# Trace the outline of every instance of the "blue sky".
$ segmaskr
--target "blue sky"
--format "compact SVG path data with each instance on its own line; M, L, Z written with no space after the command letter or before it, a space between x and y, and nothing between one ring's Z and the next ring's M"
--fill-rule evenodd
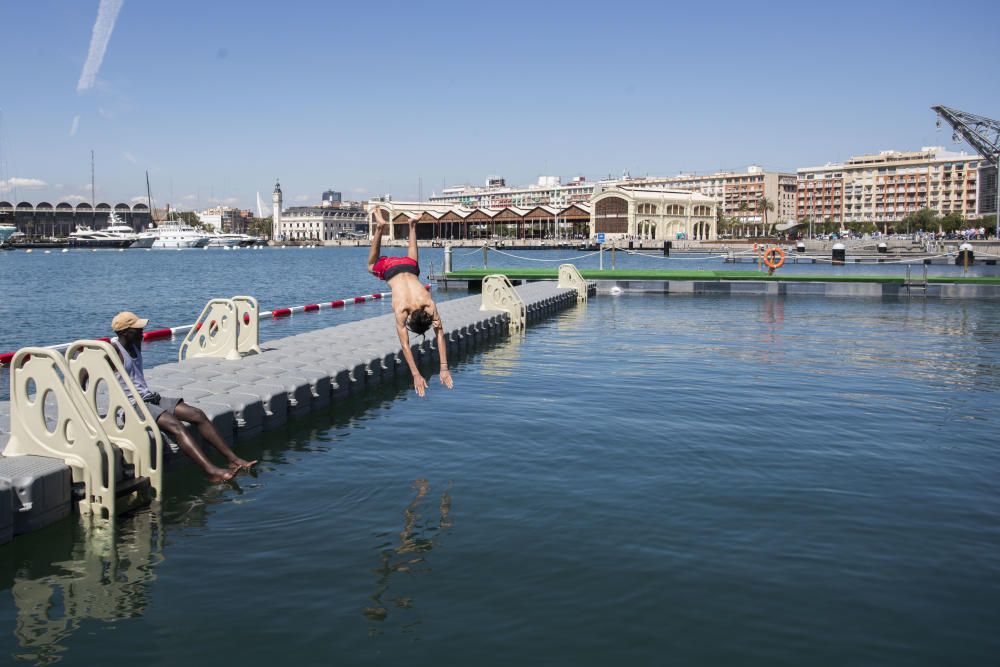
M143 195L148 169L156 202L191 208L223 203L250 207L280 176L287 205L317 201L327 187L356 199L390 192L399 200L440 190L443 184L480 183L493 173L523 185L543 175L670 174L744 168L752 162L783 171L847 158L855 153L936 145L958 150L947 130L936 131L930 106L937 103L1000 119L1000 79L997 62L1000 3L988 2L651 2L378 3L103 0L120 8L91 86L80 90L100 0L0 0L0 198L34 201L89 198L90 149L96 152L98 199L117 202Z

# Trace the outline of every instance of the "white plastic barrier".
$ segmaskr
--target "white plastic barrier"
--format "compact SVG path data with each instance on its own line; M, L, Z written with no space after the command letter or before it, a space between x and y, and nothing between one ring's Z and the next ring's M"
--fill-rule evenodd
M234 296L232 300L235 306L238 323L237 350L241 355L250 353L261 354L261 349L259 343L259 320L260 312L257 298L250 296Z
M481 311L498 310L507 312L510 317L510 326L512 330L523 331L526 325L527 317L527 310L524 302L518 294L510 281L504 274L492 274L485 277L482 284L482 300Z
M572 288L577 291L577 302L584 302L588 300L588 287L586 282L575 265L567 263L559 266L558 279L558 288Z
M240 320L237 314L237 307L232 299L212 299L205 306L192 329L188 332L179 349L178 356L180 362L187 358L204 357L215 357L233 360L241 358L238 347Z
M162 487L162 459L163 443L160 431L144 402L138 399L138 392L127 373L116 349L108 343L95 340L83 340L72 343L65 354L70 370L83 392L83 396L110 440L124 452L126 461L135 467L135 477L147 477L156 496L160 498ZM107 388L107 406L102 405L105 396L98 394L101 385ZM126 391L136 398L136 405L130 401Z
M78 503L81 514L99 514L106 519L115 515L115 453L110 441L84 397L81 389L62 354L50 349L37 347L18 350L10 364L11 437L4 451L5 456L33 455L61 459L71 468L74 483L84 483L85 497Z

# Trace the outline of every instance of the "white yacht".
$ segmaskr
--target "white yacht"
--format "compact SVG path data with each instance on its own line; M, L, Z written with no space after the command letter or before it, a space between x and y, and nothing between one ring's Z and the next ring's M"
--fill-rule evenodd
M214 232L209 235L209 240L207 246L215 248L222 247L233 247L241 245L243 240L244 235L240 234Z
M138 241L139 236L130 226L126 225L112 212L109 218L109 225L103 230L94 230L87 226L78 226L76 230L69 235L69 246L74 247L105 248L118 248L141 247L135 245Z
M168 248L172 249L187 248L198 248L207 246L210 239L209 235L188 225L175 221L161 222L157 228L139 234L138 240L146 242L152 238L152 248Z

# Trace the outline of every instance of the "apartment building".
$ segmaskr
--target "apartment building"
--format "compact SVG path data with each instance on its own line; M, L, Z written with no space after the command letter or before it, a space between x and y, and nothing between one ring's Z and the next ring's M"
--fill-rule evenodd
M594 192L595 182L589 182L582 176L574 177L568 184L562 184L560 178L555 176L541 176L535 184L519 188L506 186L505 179L498 177L490 177L485 187L464 185L445 188L438 194L432 195L428 200L433 203L449 203L458 204L471 208L500 209L506 207L528 208L545 205L564 207L576 203L586 203Z
M216 231L226 233L246 233L252 214L251 210L243 210L225 206L220 206L207 209L197 214L200 222Z
M926 208L945 214L956 212L966 218L978 217L978 190L979 168L984 162L980 156L946 151L941 147L925 147L913 152L883 151L877 154L856 156L845 162L798 169L796 217L802 219L887 223L900 221L907 215Z

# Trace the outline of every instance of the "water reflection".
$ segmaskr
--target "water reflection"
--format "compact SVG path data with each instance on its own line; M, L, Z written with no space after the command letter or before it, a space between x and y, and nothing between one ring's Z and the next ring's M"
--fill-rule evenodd
M14 659L41 664L56 663L67 649L65 643L86 621L93 620L109 623L142 616L149 602L148 584L156 580L155 567L162 561L163 535L161 519L157 511L149 510L129 517L121 521L86 527L77 522L62 522L67 525L53 532L57 543L35 549L31 557L28 551L13 554L0 571L2 588L9 588L16 608L14 634L21 651L13 655ZM52 560L53 548L65 554L65 560Z
M581 323L585 321L587 313L587 301L578 301L575 307L571 307L561 311L555 317L556 328L561 334L576 334L579 330Z
M381 622L389 616L388 603L399 609L412 608L413 598L402 595L387 597L393 575L397 573L418 574L432 571L425 563L425 554L432 550L436 543L434 537L437 532L452 529L453 523L450 517L452 502L451 493L452 483L441 493L436 520L422 521L419 507L431 489L427 479L416 479L412 486L416 494L403 512L404 517L403 528L399 534L398 546L385 545L381 548L378 567L374 571L377 576L377 587L371 598L374 604L365 608L362 613L369 620ZM373 626L369 631L375 635L379 631Z
M482 355L482 374L489 376L508 377L513 376L515 370L519 365L519 360L521 355L520 346L524 343L525 333L512 331L508 339L493 347L484 349L490 353Z

